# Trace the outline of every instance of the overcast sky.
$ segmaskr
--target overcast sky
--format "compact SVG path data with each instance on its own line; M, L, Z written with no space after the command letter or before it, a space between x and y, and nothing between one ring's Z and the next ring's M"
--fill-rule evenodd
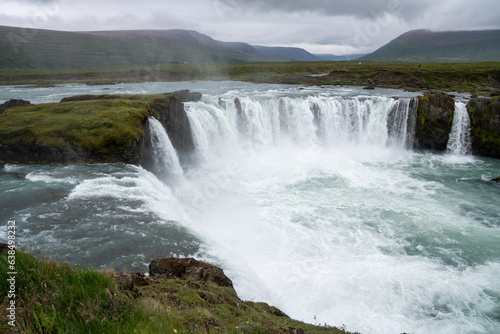
M141 29L188 29L197 31L222 41L239 41L256 45L301 47L312 53L350 54L371 52L408 30L417 29L428 29L440 31L453 30L467 30L500 29L500 1L494 0L337 0L145 0L136 1L110 0L0 0L0 25L71 31Z

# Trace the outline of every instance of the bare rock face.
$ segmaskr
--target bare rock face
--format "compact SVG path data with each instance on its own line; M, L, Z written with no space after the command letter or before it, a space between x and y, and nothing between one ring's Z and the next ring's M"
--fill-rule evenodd
M155 101L151 108L151 114L158 113L159 115L159 119L169 136L171 143L178 152L191 152L194 148L194 142L190 125L186 111L184 107L183 101L186 102L188 97L198 94L200 93L189 93L189 90L188 93L184 92L182 97L174 94L165 96L165 99ZM190 100L195 101L196 99Z
M156 276L169 278L174 277L184 277L196 281L212 281L220 286L233 287L232 281L224 274L223 270L210 264L198 261L193 258L165 258L152 261L149 266L149 274L152 276Z

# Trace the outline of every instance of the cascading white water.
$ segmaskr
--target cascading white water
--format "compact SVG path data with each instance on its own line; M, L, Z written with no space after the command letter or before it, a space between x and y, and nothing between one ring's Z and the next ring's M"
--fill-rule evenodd
M249 142L256 147L271 147L289 139L300 146L310 146L320 144L332 147L348 145L371 145L383 147L388 145L410 148L412 144L415 124L415 111L411 98L363 97L346 98L342 97L309 96L304 98L283 97L268 99L252 99L248 97L239 98L236 102L232 99L224 100L224 107L203 103L189 104L188 114L198 155L203 160L207 160L212 150L228 140L233 141L238 138Z
M388 125L389 143L392 145L399 145L408 149L412 149L414 134L415 134L416 116L415 108L416 104L414 100L410 99L398 99L393 105L388 116Z
M451 153L457 155L463 155L470 154L471 149L470 126L470 120L467 109L465 103L456 100L452 128L447 146L447 150Z
M149 127L151 134L151 140L153 151L154 167L153 165L154 172L158 177L164 180L170 178L179 179L183 177L183 170L180 164L178 155L170 140L166 131L160 122L153 117L149 117Z
M208 161L217 150L219 146L232 139L235 135L234 130L235 125L234 117L231 117L231 114L224 114L224 111L217 106L201 102L194 104L187 105L187 113L191 128L196 152L199 162Z

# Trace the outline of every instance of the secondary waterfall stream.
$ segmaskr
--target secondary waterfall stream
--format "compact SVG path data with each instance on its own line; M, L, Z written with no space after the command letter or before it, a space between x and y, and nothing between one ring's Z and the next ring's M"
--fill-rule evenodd
M177 178L178 179L183 177L183 171L179 161L178 155L161 123L153 117L149 117L149 124L151 135L151 141L153 148L153 155L154 163L153 167L155 175L164 180L168 176Z
M370 92L348 87L305 87L218 82L214 83L152 83L109 86L107 93L150 93L172 91L184 87L204 93L201 101L185 103L195 145L194 156L181 166L166 132L154 118L149 120L156 167L150 172L141 167L125 165L5 165L0 170L2 207L0 211L3 221L15 218L18 228L17 241L29 250L39 249L44 254L73 262L134 272L146 270L151 259L170 256L194 256L221 266L232 280L240 298L273 304L293 318L312 323L346 326L347 330L365 333L500 333L500 187L488 180L499 176L500 164L498 160L458 154L411 150L416 120L414 94L394 90L377 90ZM20 95L34 101L44 101L78 93L102 94L102 87L84 86L18 90ZM8 95L15 99L16 87ZM3 223L0 233L5 233L7 226ZM177 182L167 181L180 175Z
M447 150L454 154L461 155L470 154L471 147L470 130L470 121L468 113L466 108L466 104L462 102L457 101L455 105L455 109L452 127L452 130L450 134L448 143Z

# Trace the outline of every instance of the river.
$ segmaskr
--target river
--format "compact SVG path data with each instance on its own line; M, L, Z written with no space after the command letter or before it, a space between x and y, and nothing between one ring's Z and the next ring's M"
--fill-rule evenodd
M448 152L411 150L415 117L412 93L387 89L368 91L352 87L311 87L249 84L237 82L129 83L107 86L64 85L50 88L0 87L0 103L11 98L23 98L35 103L52 102L77 94L130 94L167 92L186 88L203 94L202 101L185 103L196 147L192 159L179 159L168 138L154 122L150 122L156 159L151 171L136 166L115 164L87 165L5 165L0 168L1 234L6 235L8 219L16 219L18 244L27 249L74 263L131 272L147 271L147 265L152 259L171 256L194 256L221 266L233 282L238 295L244 299L267 302L278 307L293 318L311 323L346 326L347 330L365 333L500 333L500 185L488 181L500 175L500 160L467 155L467 130L456 124ZM456 106L464 110L463 97L458 97ZM461 122L466 115L460 114L454 121Z

